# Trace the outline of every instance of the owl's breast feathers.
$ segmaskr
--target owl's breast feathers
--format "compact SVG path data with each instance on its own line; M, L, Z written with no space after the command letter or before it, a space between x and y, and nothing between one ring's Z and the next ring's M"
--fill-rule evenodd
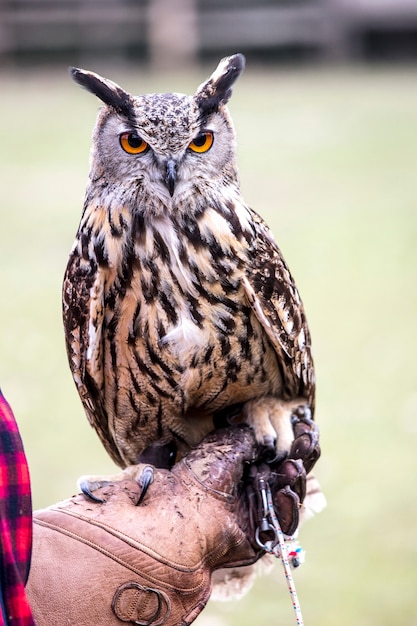
M301 301L292 278L268 229L259 216L244 205L239 196L230 194L230 199L190 207L163 215L150 217L140 211L132 212L123 207L111 210L92 204L85 211L68 265L64 283L64 321L70 366L86 411L111 456L120 465L135 461L132 452L158 440L164 442L175 436L189 444L197 443L200 434L188 432L186 417L194 412L209 415L226 406L271 393L286 398L304 397L314 405L314 370L311 355L309 333Z

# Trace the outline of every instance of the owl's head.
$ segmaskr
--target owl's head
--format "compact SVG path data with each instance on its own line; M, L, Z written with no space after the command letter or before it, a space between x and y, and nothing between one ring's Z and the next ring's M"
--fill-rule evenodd
M232 86L244 68L245 58L239 53L221 60L215 71L197 90L193 96L176 93L148 94L135 96L128 93L115 83L92 72L76 68L70 70L75 81L97 96L105 105L100 111L93 137L91 164L91 178L97 180L100 176L112 185L120 185L126 190L145 189L148 194L154 194L170 204L184 195L208 185L219 185L219 179L231 183L237 182L235 158L235 133L226 106L232 92Z

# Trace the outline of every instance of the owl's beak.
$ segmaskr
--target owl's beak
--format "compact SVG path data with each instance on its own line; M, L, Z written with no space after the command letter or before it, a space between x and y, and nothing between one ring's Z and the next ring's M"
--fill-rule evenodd
M168 159L166 166L166 171L165 182L171 197L172 197L174 193L177 176L176 171L176 162L172 159Z

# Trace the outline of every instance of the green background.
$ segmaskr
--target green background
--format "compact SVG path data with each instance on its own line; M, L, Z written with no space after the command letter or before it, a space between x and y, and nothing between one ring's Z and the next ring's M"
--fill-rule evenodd
M318 380L317 420L321 430L322 456L316 471L328 499L327 509L304 526L300 535L308 560L294 575L306 626L411 626L417 624L416 468L417 410L416 322L417 308L417 80L415 68L262 69L249 64L249 68L236 86L230 106L238 134L240 171L245 199L268 220L301 291L311 328ZM80 474L111 473L115 470L85 419L66 361L61 318L61 280L81 213L88 166L89 141L99 102L70 82L65 70L0 73L0 218L0 385L16 412L31 469L34 505L37 509L74 494ZM295 625L282 569L279 562L271 574L260 576L251 592L241 602L211 603L197 621L200 626ZM135 93L165 90L192 92L212 68L192 76L153 76L141 70L94 67Z

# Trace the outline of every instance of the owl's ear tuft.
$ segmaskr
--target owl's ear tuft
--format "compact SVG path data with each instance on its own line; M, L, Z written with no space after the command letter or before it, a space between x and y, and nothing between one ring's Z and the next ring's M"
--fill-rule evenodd
M245 57L241 54L236 54L231 56L223 58L219 63L216 69L206 82L201 84L197 90L195 97L198 105L203 115L207 115L218 110L219 106L224 105L228 102L232 94L232 86L243 70L245 66Z
M134 118L134 109L132 97L118 85L112 81L104 78L93 72L70 66L69 71L73 79L80 85L98 97L103 102L128 118Z

